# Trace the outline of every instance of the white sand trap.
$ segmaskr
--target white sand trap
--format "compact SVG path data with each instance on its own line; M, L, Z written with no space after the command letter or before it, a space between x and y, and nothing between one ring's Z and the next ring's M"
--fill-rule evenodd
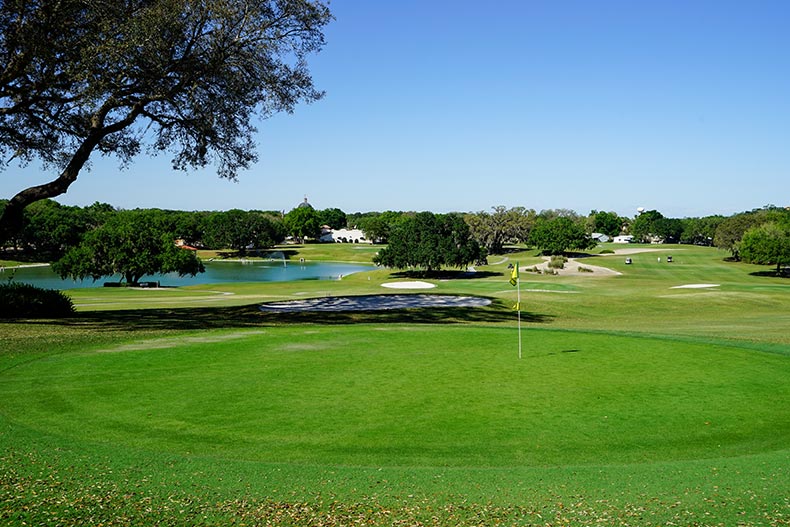
M671 287L671 289L697 289L708 288L719 287L721 284L688 284L684 285L676 286Z
M484 298L465 296L418 294L411 294L399 295L378 295L335 297L330 297L268 303L259 306L260 311L271 312L329 311L355 311L386 310L431 307L482 307L490 304L492 300Z
M394 282L386 283L382 284L382 287L390 288L395 289L429 289L437 287L433 284L421 281L403 281L401 282Z

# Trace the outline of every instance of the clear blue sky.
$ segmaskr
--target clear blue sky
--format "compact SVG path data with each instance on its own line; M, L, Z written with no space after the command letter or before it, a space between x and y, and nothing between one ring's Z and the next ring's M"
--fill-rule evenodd
M122 208L155 207L189 210L261 209L290 210L306 196L316 208L338 207L347 212L382 210L480 211L496 205L571 209L585 215L595 208L632 216L640 206L674 217L729 214L769 204L790 206L790 1L599 1L509 0L487 3L468 0L332 0L331 7L336 19L326 30L326 48L310 61L315 83L328 94L321 101L259 123L259 163L233 183L207 173L171 172L168 157L143 158L122 172L109 160L98 160L90 173L84 173L59 202L84 206L99 200ZM0 196L9 197L24 186L45 181L51 175L10 166L0 173Z

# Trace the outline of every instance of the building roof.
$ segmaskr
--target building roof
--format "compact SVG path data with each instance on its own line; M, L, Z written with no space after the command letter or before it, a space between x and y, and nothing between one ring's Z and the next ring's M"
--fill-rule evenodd
M298 204L297 207L298 208L303 208L307 207L308 208L313 209L312 205L308 202L308 199L305 195L304 201Z

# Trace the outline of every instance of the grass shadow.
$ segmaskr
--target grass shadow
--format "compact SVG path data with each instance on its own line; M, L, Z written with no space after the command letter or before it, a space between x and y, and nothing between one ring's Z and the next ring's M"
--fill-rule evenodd
M95 331L117 331L186 330L260 327L267 326L304 325L391 324L426 324L504 323L516 320L516 313L500 301L495 300L491 305L483 307L435 307L361 311L347 311L261 312L258 303L241 306L222 307L157 309L144 309L109 311L81 312L69 318L53 320L7 320L16 323L56 325ZM548 323L554 317L537 313L521 312L521 321L527 323Z
M787 268L780 271L773 270L769 271L758 271L750 273L749 272L750 276L763 277L786 278L790 278L790 268Z
M436 271L419 271L411 270L391 273L389 278L408 279L414 279L418 278L423 279L450 280L458 280L479 279L495 277L503 277L506 275L502 272L480 271L444 270Z

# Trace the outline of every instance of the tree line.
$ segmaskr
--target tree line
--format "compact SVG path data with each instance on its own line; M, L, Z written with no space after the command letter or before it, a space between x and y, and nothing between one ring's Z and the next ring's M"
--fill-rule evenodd
M130 284L136 284L145 275L175 272L181 275L194 275L205 270L193 248L228 251L237 256L264 251L284 242L287 237L317 239L322 225L345 226L345 215L338 209L316 210L300 207L285 214L277 211L241 210L191 212L153 209L118 210L108 204L98 203L85 207L65 206L51 200L40 200L23 210L19 229L2 247L3 252L15 259L51 262L55 271L62 276L77 279L98 278L119 274ZM0 214L8 202L0 199Z
M487 255L502 254L514 246L535 248L545 254L562 254L590 249L599 242L590 235L598 233L612 237L628 233L639 243L660 242L715 246L730 252L731 258L753 263L777 265L777 271L790 261L790 210L768 206L726 217L719 215L696 218L669 218L652 209L628 219L611 212L593 210L586 217L567 209L534 210L521 207L494 207L489 211L441 214L397 211L346 213L337 208L318 210L304 204L288 212L234 209L226 211L118 210L108 204L96 203L87 207L63 206L51 200L41 200L24 210L22 227L4 249L34 260L55 262L53 268L64 276L84 278L120 273L130 282L136 282L143 275L161 272L200 273L202 264L187 255L194 254L175 247L176 239L182 247L231 251L238 256L265 251L291 238L296 242L317 241L324 226L336 229L353 226L363 231L368 241L388 245L378 253L375 263L388 267L404 269L415 268L431 271L446 267L461 268L485 261ZM7 202L0 200L0 213ZM111 253L113 247L122 248Z

